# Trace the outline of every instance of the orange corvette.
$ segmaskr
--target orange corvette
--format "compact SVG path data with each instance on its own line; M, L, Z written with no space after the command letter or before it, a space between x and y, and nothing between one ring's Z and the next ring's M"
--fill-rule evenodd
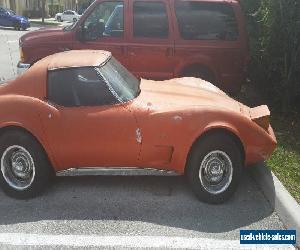
M3 189L7 194L17 198L27 198L35 196L45 187L54 173L72 168L94 168L103 167L110 168L141 167L172 171L186 175L195 193L201 200L211 203L220 203L226 201L233 193L237 186L243 167L268 159L276 146L276 139L269 122L270 113L267 106L250 108L232 99L212 84L195 78L181 78L158 82L136 78L106 51L85 51L81 50L59 53L45 58L35 64L21 76L14 80L0 85L0 153L1 167L0 182Z

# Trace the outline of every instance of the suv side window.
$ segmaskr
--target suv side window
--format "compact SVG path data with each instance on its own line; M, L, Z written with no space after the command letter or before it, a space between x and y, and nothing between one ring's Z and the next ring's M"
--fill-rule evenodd
M152 2L136 1L133 5L133 37L156 38L168 38L169 29L168 18L165 4L162 2Z
M105 82L102 78L96 71L95 67L81 67L79 68L72 68L60 69L52 70L48 71L48 100L52 102L61 106L69 107L88 106L93 106L112 105L118 103L117 99L113 95Z
M90 15L86 19L84 23L85 37L88 40L94 40L100 37L123 37L124 33L124 6L123 1L110 1L106 2L103 2L97 5Z
M175 0L175 7L179 30L182 38L188 40L228 40L233 41L238 39L238 27L234 11L231 5L226 3L212 2L211 3L207 2L185 1Z

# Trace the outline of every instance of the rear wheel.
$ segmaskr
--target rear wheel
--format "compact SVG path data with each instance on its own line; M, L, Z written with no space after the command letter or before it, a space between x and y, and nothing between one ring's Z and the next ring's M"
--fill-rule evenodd
M190 66L190 67L184 70L183 75L185 77L193 77L200 78L211 83L215 83L216 81L216 79L213 72L207 68L199 65L193 65L195 66Z
M241 176L243 165L243 159L241 150L231 136L224 133L217 133L205 136L193 145L189 157L186 168L186 176L193 190L200 200L208 203L217 204L227 201L233 194L237 188Z
M6 194L15 198L24 199L35 197L42 192L49 182L51 176L53 176L53 170L50 165L47 157L41 145L29 134L18 130L12 130L14 131L9 131L0 137L0 161L1 165L0 180L0 184Z

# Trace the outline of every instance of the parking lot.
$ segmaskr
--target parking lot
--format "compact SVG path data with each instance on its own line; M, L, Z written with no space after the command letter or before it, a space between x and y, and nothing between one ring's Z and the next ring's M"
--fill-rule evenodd
M83 247L129 248L134 247L165 248L191 248L195 249L217 247L221 249L229 249L240 248L239 241L239 229L283 229L282 223L248 173L246 172L243 178L239 189L232 200L222 205L209 205L199 202L188 187L183 177L177 176L101 176L79 177L58 177L50 188L40 197L30 200L21 201L8 198L0 189L0 248L9 246L13 249L26 246L42 248ZM16 75L16 67L19 57L18 38L26 32L0 28L0 55L0 79L8 79ZM59 239L54 236L60 235Z

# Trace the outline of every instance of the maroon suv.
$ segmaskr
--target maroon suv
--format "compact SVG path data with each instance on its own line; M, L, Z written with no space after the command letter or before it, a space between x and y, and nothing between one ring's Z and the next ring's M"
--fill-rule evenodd
M120 1L104 0L96 0L85 12L83 16L75 23L64 28L58 28L42 29L25 34L20 40L21 60L18 65L19 69L28 67L43 57L61 51L76 49L99 49L111 51L113 55L137 76L146 78L159 79L165 79L183 76L197 76L214 83L227 92L235 93L240 90L241 84L244 79L249 57L247 37L245 30L245 24L240 4L238 0L124 0Z

